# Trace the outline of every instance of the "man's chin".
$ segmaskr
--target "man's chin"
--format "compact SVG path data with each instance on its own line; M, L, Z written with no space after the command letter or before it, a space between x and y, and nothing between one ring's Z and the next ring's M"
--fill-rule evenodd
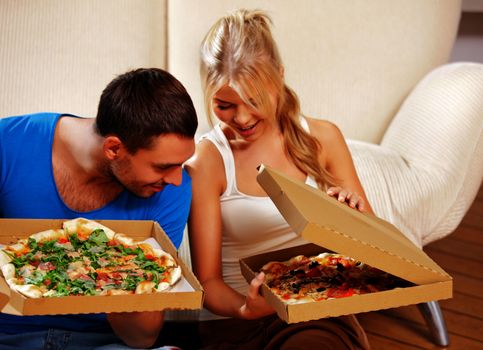
M148 198L154 195L162 190L163 189L159 190L153 188L131 189L127 188L130 192L138 197L143 198Z

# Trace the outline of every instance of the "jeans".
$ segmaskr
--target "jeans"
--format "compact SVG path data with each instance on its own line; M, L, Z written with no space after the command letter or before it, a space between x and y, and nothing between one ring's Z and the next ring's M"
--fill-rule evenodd
M55 329L51 329L45 331L15 334L8 334L0 333L0 350L56 350L105 350L128 349L133 349L123 344L113 333L101 333L79 332L67 331ZM160 347L155 348L160 350L177 349L172 347Z

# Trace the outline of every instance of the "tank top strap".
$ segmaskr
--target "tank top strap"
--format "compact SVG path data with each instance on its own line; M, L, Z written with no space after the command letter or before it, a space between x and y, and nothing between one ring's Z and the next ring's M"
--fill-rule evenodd
M301 115L300 114L299 120L302 127L306 132L310 134L310 132L307 120L306 119L306 118Z
M310 131L308 123L306 119L306 118L301 115L300 114L299 120L302 127L306 132L310 134ZM306 182L305 183L310 186L316 188L318 188L318 185L313 176L307 176Z
M236 185L235 166L233 154L228 140L222 130L220 124L216 124L212 130L205 134L200 137L200 142L205 139L208 140L214 144L220 154L222 158L225 170L226 182L227 186L225 191L221 197L227 196L232 194L236 192Z

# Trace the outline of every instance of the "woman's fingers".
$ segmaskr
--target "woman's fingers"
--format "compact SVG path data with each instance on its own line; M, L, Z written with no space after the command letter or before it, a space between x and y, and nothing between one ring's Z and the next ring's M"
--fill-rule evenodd
M357 208L360 212L364 211L365 204L363 199L358 193L350 191L341 187L335 186L336 187L331 187L327 190L327 194L337 199L339 202L346 203L352 208Z
M263 283L264 279L265 276L263 272L261 272L253 278L250 284L250 285L247 296L248 298L255 299L261 295L259 293L260 287Z

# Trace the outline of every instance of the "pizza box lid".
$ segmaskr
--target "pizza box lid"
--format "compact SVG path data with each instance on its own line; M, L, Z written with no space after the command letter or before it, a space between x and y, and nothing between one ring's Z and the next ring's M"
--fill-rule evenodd
M291 227L306 240L333 251L353 258L384 271L419 285L451 280L450 276L419 248L408 239L393 225L373 215L360 212L336 200L320 190L307 185L301 181L293 179L270 167L261 164L257 180L269 196Z

